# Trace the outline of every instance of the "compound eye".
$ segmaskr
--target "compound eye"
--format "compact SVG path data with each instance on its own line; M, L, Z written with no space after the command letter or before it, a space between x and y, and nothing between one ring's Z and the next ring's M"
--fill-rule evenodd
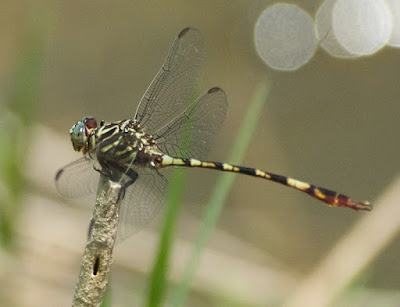
M83 119L83 123L84 122L86 127L90 130L91 129L96 129L97 127L97 122L95 118L91 116L87 116Z
M73 144L73 146L76 151L80 151L87 141L86 128L83 122L81 121L80 121L71 128L71 140Z

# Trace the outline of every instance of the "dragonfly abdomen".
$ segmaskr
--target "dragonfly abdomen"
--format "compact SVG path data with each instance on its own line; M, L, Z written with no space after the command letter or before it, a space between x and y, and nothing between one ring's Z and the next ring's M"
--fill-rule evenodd
M298 180L288 177L267 172L254 168L239 166L218 162L207 162L194 159L180 158L175 158L164 155L160 164L161 167L172 166L178 166L195 167L213 169L224 171L239 173L255 177L263 178L295 189L304 192L312 197L324 202L330 206L339 207L347 207L354 210L366 210L370 211L372 207L368 201L360 202L354 201L349 197L345 195Z

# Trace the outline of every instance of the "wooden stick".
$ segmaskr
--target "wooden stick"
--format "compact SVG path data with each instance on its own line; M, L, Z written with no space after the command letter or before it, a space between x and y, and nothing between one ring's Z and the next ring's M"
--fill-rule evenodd
M118 227L119 205L121 186L117 183L112 182L108 178L101 176L98 189L96 203L89 231L89 236L81 263L81 268L77 285L75 291L73 302L73 306L100 306L107 285L110 269L112 262L112 256Z

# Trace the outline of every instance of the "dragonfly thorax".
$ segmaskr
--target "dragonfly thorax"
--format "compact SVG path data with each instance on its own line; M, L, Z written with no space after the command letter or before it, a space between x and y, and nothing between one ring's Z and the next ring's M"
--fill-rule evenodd
M147 165L163 153L158 149L155 141L152 136L146 134L136 122L131 120L122 120L122 121L106 124L102 124L90 135L87 141L88 151L90 152L94 151L99 159L114 161L118 161L119 164L131 165L133 163Z

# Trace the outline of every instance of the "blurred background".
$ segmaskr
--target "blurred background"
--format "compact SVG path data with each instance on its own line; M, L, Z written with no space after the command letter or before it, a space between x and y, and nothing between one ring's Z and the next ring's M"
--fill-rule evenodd
M208 160L228 162L229 153L256 88L270 84L271 89L243 161L243 165L286 175L338 191L358 200L370 200L375 206L372 212L358 212L341 208L330 208L303 194L276 184L235 174L234 184L210 241L200 257L200 262L186 304L190 306L303 306L398 306L400 302L400 244L398 232L400 223L398 174L399 170L400 90L398 79L400 68L400 50L388 47L371 56L354 59L336 59L318 47L308 63L296 71L284 72L270 69L257 55L254 42L254 29L258 16L274 1L95 1L1 1L0 38L0 226L1 236L0 263L0 305L5 306L70 306L93 206L81 201L65 202L57 194L53 183L56 170L81 156L72 149L69 137L70 126L87 114L108 121L132 118L142 95L162 64L176 35L187 26L197 27L205 37L207 54L199 85L202 92L216 85L225 89L229 104L227 117ZM112 276L112 306L141 306L145 300L163 218L163 211L146 228L116 248ZM184 265L219 174L211 170L188 170L168 276L170 291L179 282ZM302 9L313 17L323 1L310 0L301 2ZM313 301L313 295L329 297L326 301ZM315 292L311 297L303 296L311 287ZM317 292L312 282L326 287ZM329 285L340 285L335 290Z

